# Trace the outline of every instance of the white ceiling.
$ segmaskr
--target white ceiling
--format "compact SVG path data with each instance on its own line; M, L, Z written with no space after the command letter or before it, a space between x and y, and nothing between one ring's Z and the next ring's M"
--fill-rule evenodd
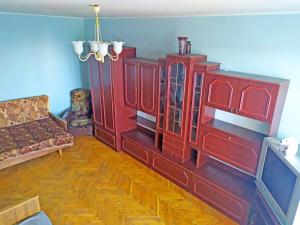
M300 12L300 0L100 0L102 1L96 0L0 0L0 12L6 12L23 13L49 15L64 16L87 17L93 16L93 12L89 5L92 4L101 4L101 16L114 17L149 17L172 16L201 15L215 15L250 14L273 13L293 13Z

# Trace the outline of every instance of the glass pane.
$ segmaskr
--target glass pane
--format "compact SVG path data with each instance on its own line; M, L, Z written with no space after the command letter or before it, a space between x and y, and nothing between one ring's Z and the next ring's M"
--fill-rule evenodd
M199 92L197 93L201 92L201 87L196 86L195 88L195 92Z
M170 85L169 101L169 102L171 106L175 106L176 100L176 84L175 84L171 82Z
M160 113L163 114L164 112L164 101L162 98L160 101Z
M196 142L197 130L195 127L192 127L191 136L191 140L194 142Z
M193 110L193 117L192 124L193 126L197 126L198 122L198 110Z
M174 130L173 130L175 133L180 134L181 130L181 125L179 123L175 122L174 126Z
M165 83L166 73L166 68L164 67L162 67L161 72L161 83Z
M182 114L180 109L175 109L175 121L179 123L181 123L181 114Z
M170 107L169 112L168 126L168 130L173 131L174 131L174 125L175 121L174 114L174 108L172 107Z
M172 64L171 69L171 77L177 78L175 77L177 77L177 73L178 69L177 68L177 64L173 63L175 64Z
M168 124L167 126L168 130L179 134L181 133L182 119L182 112L183 102L184 90L185 72L185 68L183 64L181 63L175 63L171 65L171 66L170 89L168 94L169 96L169 101L168 99L169 104L168 117Z
M165 84L161 83L163 84L160 84L160 97L163 98L165 97Z
M176 95L176 107L178 108L182 108L182 104L183 94L182 88L181 86L177 86Z
M197 93L196 91L194 98L194 108L198 109L199 108L200 100L200 93Z
M201 86L202 76L201 74L197 74L196 79L196 86L200 86L199 87Z
M163 119L164 119L163 115L160 115L159 122L159 126L162 130L163 128Z

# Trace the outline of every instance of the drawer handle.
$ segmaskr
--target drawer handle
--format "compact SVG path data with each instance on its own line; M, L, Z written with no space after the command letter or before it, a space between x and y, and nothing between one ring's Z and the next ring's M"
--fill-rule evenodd
M232 139L233 138L229 136L228 139L228 141L231 141Z

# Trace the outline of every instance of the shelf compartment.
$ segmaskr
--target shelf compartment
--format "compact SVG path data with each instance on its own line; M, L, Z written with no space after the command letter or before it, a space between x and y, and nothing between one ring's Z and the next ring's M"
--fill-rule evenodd
M156 123L150 120L140 116L136 115L130 118L130 119L134 120L138 126L140 126L151 131L156 132Z

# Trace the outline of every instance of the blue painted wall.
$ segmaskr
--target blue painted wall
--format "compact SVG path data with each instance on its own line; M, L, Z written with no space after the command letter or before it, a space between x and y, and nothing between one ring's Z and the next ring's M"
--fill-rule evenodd
M84 20L80 18L52 17L46 16L40 16L0 13L0 101L10 99L46 94L50 97L51 111L57 114L70 106L69 90L84 86L89 86L86 82L84 68L79 61L73 51L71 43L72 40L83 39L84 35Z
M137 47L138 56L156 58L170 52L177 52L177 36L187 35L192 42L192 53L207 53L209 61L214 61L221 62L223 69L274 76L290 79L291 82L278 135L281 137L288 136L296 136L300 142L300 134L299 130L300 124L299 108L300 90L300 31L299 27L300 21L300 14L292 15L226 16L204 17L148 18L136 18L102 19L102 32L105 40L117 39L124 40L129 45ZM89 40L93 37L94 21L91 19L85 19L85 25L86 35ZM237 124L237 118L225 113L218 113L219 118L228 119ZM243 120L244 125L249 127L254 126L259 126Z

